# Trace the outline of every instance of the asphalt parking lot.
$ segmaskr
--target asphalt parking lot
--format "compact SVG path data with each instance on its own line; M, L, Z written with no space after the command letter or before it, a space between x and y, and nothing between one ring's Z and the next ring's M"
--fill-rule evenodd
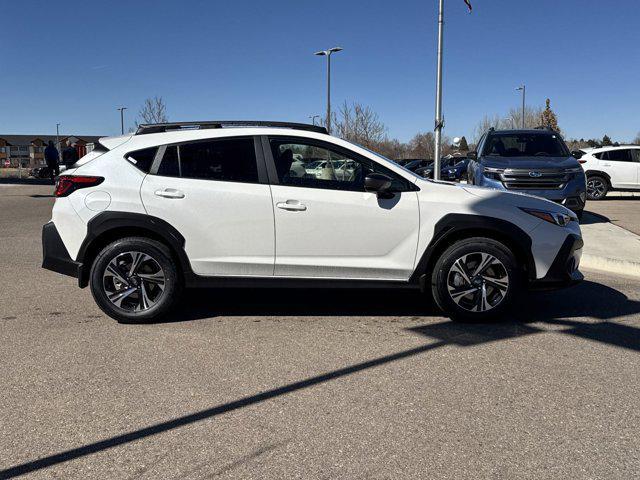
M586 282L566 291L530 294L507 322L481 325L453 323L442 317L419 295L413 293L251 290L190 292L171 322L148 325L121 325L100 313L87 289L78 290L75 280L41 269L40 226L48 220L53 199L50 186L0 185L0 380L0 479L20 475L35 478L474 478L637 478L640 473L640 286L639 280L584 271Z

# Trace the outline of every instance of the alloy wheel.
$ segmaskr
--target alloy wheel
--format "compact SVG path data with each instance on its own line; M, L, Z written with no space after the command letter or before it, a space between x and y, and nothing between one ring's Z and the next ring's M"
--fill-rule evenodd
M165 273L159 263L150 255L135 251L128 251L118 255L109 262L103 274L103 288L108 299L118 308L131 312L140 312L148 310L158 303L164 292L166 283Z
M606 186L603 180L597 177L588 179L587 184L587 193L589 197L595 199L600 198L604 195L606 190Z
M509 276L503 263L493 255L483 252L472 252L464 255L456 260L451 267L447 276L447 289L452 300L462 309L473 312L485 312L498 306L505 298L509 288Z

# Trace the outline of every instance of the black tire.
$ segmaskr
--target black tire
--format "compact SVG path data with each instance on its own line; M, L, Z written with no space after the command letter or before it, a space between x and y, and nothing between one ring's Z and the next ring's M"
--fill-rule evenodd
M589 175L587 178L587 199L596 201L597 200L601 200L605 198L609 190L609 185L608 180L604 177L600 175Z
M432 293L437 306L452 319L464 321L485 321L498 319L509 307L514 297L519 294L522 287L522 273L512 252L503 244L493 239L481 237L474 237L456 242L439 256L432 274ZM480 262L485 259L492 262L491 258L497 261L490 264L478 274L474 275ZM460 263L464 265L463 274L460 268ZM465 290L470 293L462 295Z
M575 212L577 216L578 220L580 220L581 221L583 217L584 210L580 210Z
M108 245L98 254L93 263L90 274L90 286L93 297L101 310L121 323L145 323L158 320L165 316L177 302L182 291L182 282L168 247L157 241L143 237L127 237L116 241ZM134 263L140 266L130 277L129 271ZM110 300L109 293L115 300L119 305Z

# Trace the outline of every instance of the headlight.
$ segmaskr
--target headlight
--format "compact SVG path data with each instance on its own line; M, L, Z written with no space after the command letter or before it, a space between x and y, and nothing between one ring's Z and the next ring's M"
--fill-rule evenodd
M493 168L489 167L483 167L483 175L487 178L500 181L501 179L500 175L505 171L502 169Z
M448 172L448 174L453 175L457 174L456 173L456 170L454 169L449 169Z
M572 221L576 221L577 217L566 214L526 208L520 208L522 211L546 221L562 227L566 226Z

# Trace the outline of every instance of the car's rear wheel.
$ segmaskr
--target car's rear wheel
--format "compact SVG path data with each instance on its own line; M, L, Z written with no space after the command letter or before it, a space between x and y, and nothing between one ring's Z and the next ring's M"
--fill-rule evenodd
M480 321L498 318L503 314L521 287L521 275L514 255L506 246L499 242L489 238L475 237L456 242L443 253L436 263L432 276L432 293L437 305L452 319L470 321Z
M175 303L181 290L181 285L175 264L167 247L160 242L142 237L131 237L118 240L106 246L98 255L93 264L90 275L90 287L95 300L99 307L108 315L122 323L139 323L157 320L164 316Z
M606 179L599 175L590 175L587 179L587 199L592 200L599 200L604 199L609 189L609 185Z

